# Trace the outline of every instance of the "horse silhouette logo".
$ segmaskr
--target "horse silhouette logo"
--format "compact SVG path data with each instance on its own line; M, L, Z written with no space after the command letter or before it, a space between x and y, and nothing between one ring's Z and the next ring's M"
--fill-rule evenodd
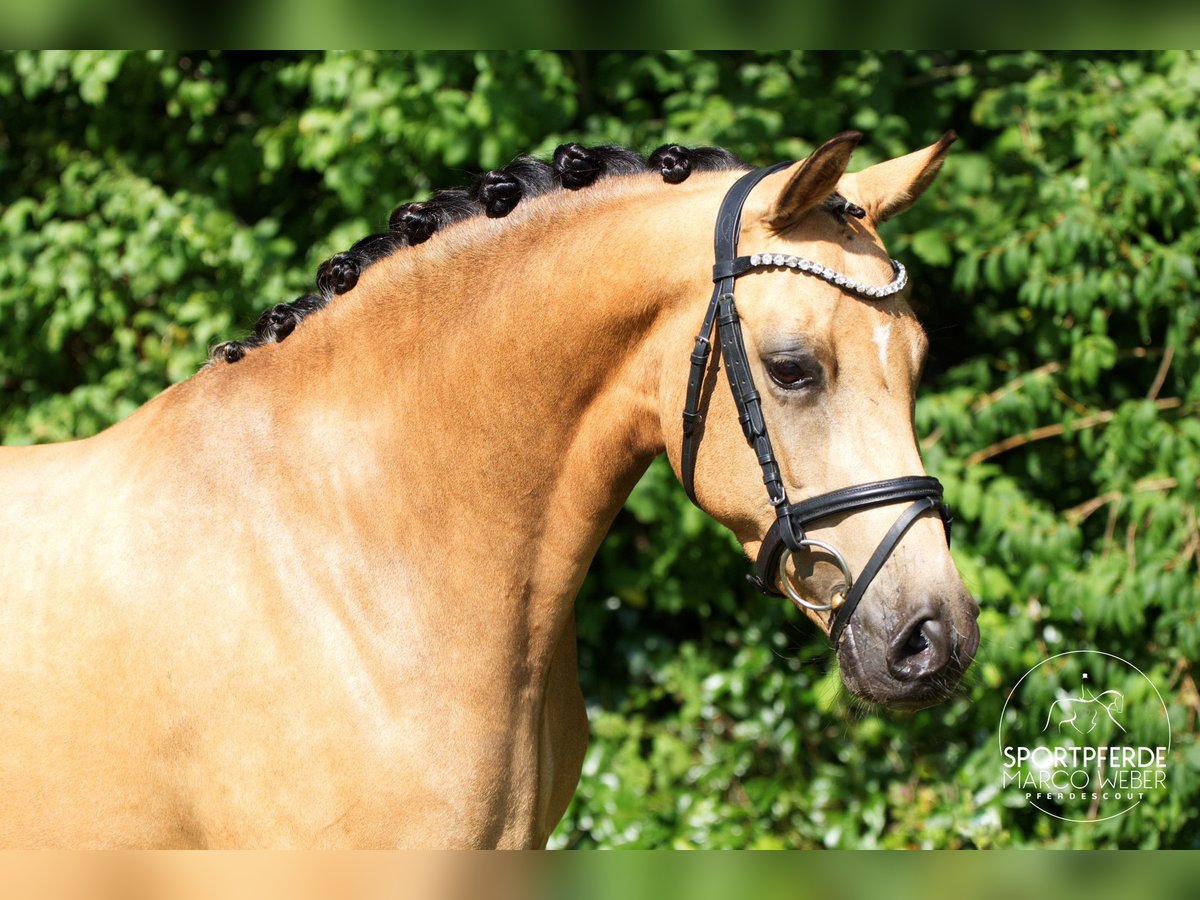
M1167 706L1154 682L1133 664L1113 654L1097 650L1069 650L1043 659L1023 674L1011 690L1000 715L996 738L1000 759L1000 786L1006 792L1005 806L1027 806L1059 821L1079 823L1107 821L1127 813L1150 796L1166 793L1171 746L1171 726Z
M1123 712L1124 698L1122 692L1110 689L1094 694L1081 684L1079 697L1061 697L1052 703L1042 732L1048 730L1058 714L1057 727L1060 734L1067 725L1081 735L1087 735L1095 729L1103 717L1107 717L1122 733L1126 730L1117 719L1115 715ZM1085 673L1082 678L1087 679L1089 675Z

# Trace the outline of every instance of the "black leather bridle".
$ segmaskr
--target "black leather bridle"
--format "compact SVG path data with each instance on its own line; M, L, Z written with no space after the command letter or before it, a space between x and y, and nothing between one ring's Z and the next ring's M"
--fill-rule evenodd
M911 525L928 510L940 514L949 543L952 518L943 497L943 487L935 477L905 476L843 488L793 504L789 500L767 431L760 398L752 378L734 300L735 279L754 269L783 263L781 256L737 256L743 204L756 184L769 175L792 164L785 162L746 173L729 189L721 205L715 228L714 290L693 350L683 418L682 481L689 497L695 503L694 473L703 417L699 407L711 349L711 336L715 322L728 378L745 437L757 456L770 503L778 515L762 542L751 581L770 596L788 596L798 605L811 610L831 610L830 637L835 646L868 587ZM805 527L834 516L906 501L913 501L891 527L855 580L842 554L828 543L806 538ZM835 557L847 582L841 604L816 604L801 598L791 585L785 568L788 557L812 546ZM868 297L881 295L825 270L811 273ZM902 277L904 268L893 264Z

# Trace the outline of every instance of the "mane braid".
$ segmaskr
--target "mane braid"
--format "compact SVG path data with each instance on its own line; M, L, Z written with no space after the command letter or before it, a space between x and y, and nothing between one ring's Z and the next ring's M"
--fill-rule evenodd
M546 162L522 155L504 167L484 174L476 178L470 192L472 198L483 206L485 215L492 218L503 217L513 210L521 200L534 197L547 192L557 186L553 167Z
M668 184L679 184L695 172L750 168L730 152L716 147L686 148L679 145L663 145L647 159L635 151L616 146L585 147L572 142L557 147L550 162L522 155L503 167L476 177L469 189L441 190L427 200L402 204L390 214L387 231L365 237L321 264L316 274L316 291L272 307L260 316L251 334L242 340L222 342L211 349L209 365L221 360L232 365L258 346L285 341L303 319L354 288L364 269L407 246L427 242L436 232L452 224L479 215L495 218L507 216L520 202L559 189L580 190L604 178L655 172ZM841 206L838 212L854 212Z

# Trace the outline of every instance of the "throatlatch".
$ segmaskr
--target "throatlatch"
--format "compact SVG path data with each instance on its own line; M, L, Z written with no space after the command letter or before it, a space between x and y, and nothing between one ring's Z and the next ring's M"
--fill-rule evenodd
M746 173L729 189L722 203L715 226L714 289L693 349L683 416L682 481L689 498L696 503L694 476L703 418L700 408L703 381L710 359L714 324L741 427L760 464L769 502L778 515L762 542L751 580L767 595L787 596L797 605L815 611L831 611L830 636L835 647L859 602L910 526L926 511L938 512L949 543L952 519L940 481L930 476L905 476L847 487L791 504L767 431L760 396L754 387L734 299L735 278L755 269L783 268L821 279L868 300L888 299L907 285L907 272L893 259L894 280L886 286L868 286L801 257L777 254L737 255L743 205L754 187L764 178L791 165L785 162ZM825 518L906 501L913 501L890 528L856 579L842 554L830 544L806 537L805 528ZM846 583L842 602L815 604L799 596L785 570L789 557L811 547L831 555L842 570Z

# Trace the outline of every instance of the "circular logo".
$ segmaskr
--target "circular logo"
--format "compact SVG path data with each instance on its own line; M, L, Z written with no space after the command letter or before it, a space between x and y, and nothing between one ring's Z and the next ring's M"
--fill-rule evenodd
M1153 794L1166 791L1171 734L1167 708L1156 686L1142 671L1117 655L1093 650L1075 650L1048 657L1024 674L1006 699L998 730L1002 787L1015 805L1028 804L1045 814L1069 822L1091 823L1123 815Z

